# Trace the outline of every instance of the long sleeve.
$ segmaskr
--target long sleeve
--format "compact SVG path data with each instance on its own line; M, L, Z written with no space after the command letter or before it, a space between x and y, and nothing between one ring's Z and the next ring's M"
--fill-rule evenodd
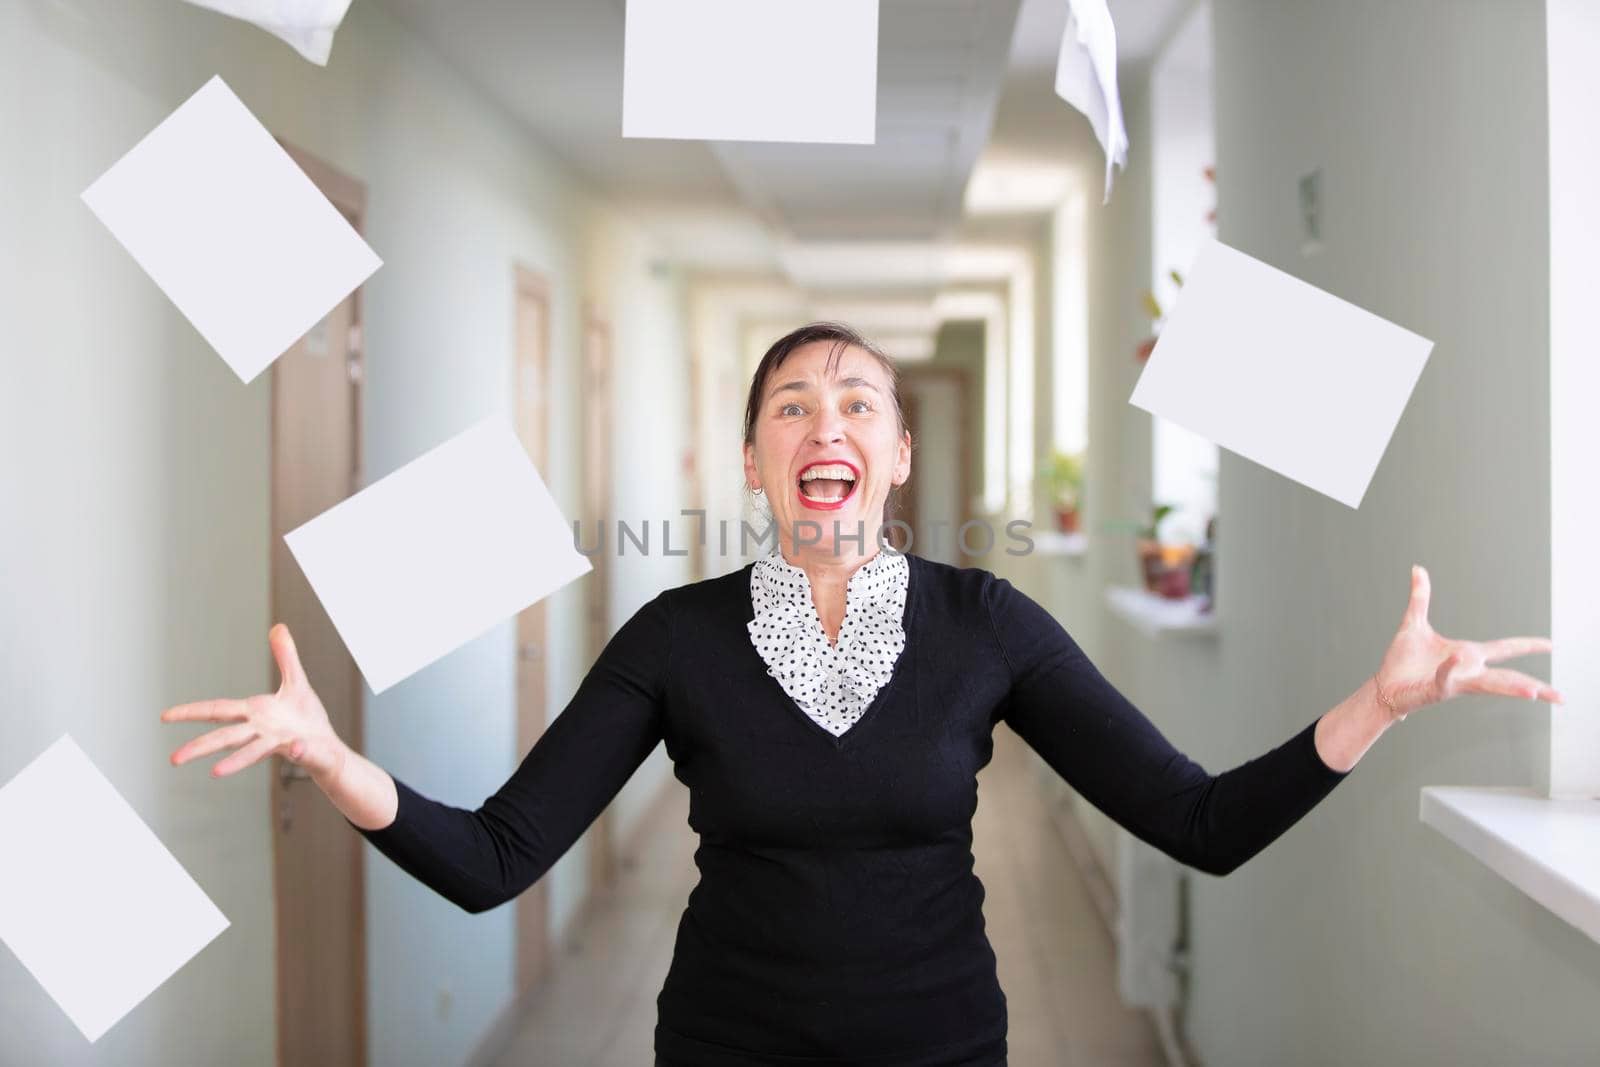
M377 849L412 876L471 913L483 912L510 900L543 876L599 815L663 737L663 702L671 655L671 609L665 592L644 606L612 637L562 713L550 724L510 778L476 810L457 808L425 797L396 779L399 802L395 820L382 830L360 831Z
M1011 690L999 716L1085 799L1137 837L1180 862L1214 875L1226 875L1259 853L1323 799L1347 774L1331 769L1317 753L1314 740L1315 720L1277 748L1216 776L1172 746L1153 723L1106 680L1051 614L1002 578L995 578L984 591L992 623L1011 676Z

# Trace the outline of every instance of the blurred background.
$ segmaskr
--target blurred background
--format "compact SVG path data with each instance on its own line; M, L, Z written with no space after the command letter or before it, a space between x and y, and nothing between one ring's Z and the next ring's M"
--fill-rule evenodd
M1550 131L1560 102L1600 99L1600 85L1553 76L1560 0L1124 0L1112 3L1130 148L1108 205L1101 202L1104 160L1087 122L1052 91L1066 0L881 0L877 142L871 147L621 139L623 0L355 0L323 69L251 26L172 0L0 0L0 476L0 783L68 730L230 919L230 929L91 1047L9 952L0 952L0 1064L649 1064L655 1001L694 872L686 793L659 747L578 845L518 903L470 917L388 865L285 765L218 781L166 759L186 736L155 718L168 704L277 686L264 636L273 620L292 620L311 677L349 741L421 792L471 808L495 789L570 697L606 638L657 591L743 567L740 423L752 368L772 339L814 317L846 320L897 358L916 449L905 512L919 555L1003 574L1054 613L1099 666L1178 746L1215 773L1277 746L1372 675L1405 606L1411 562L1431 568L1435 626L1454 637L1550 632L1556 591L1592 619L1593 567L1561 547L1561 499L1586 496L1587 463L1559 444L1552 293L1593 271L1563 246ZM1004 728L982 782L974 849L1011 1015L1011 1064L1591 1064L1600 1052L1600 946L1418 819L1419 789L1439 783L1553 789L1562 764L1600 767L1600 750L1567 749L1548 709L1466 697L1391 731L1326 803L1226 880L1180 868L1104 819ZM282 545L280 534L493 412L510 414L566 516L611 527L594 573L381 695L368 692ZM384 266L260 379L242 385L78 199L83 189L213 74L221 75L383 257ZM1195 251L1211 235L1434 340L1437 346L1358 512L1215 447L1126 403ZM651 528L650 552L618 547L617 521ZM1028 553L1003 533L1012 520L1030 522ZM828 78L822 56L781 78ZM1558 675L1570 702L1600 695ZM706 511L705 544L684 509Z

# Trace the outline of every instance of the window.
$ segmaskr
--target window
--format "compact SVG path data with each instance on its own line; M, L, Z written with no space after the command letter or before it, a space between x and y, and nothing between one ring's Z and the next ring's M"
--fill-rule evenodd
M1164 311L1170 309L1182 290L1174 275L1183 276L1205 239L1215 236L1214 115L1210 5L1199 3L1154 64L1151 75L1153 248L1151 292ZM1196 542L1204 539L1206 523L1216 513L1218 450L1213 443L1159 417L1153 417L1153 502L1173 505L1175 510L1161 530L1164 538Z

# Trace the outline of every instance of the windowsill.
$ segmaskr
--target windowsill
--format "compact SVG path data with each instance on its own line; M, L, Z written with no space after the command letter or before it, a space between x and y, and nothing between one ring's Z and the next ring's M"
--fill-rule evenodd
M1195 635L1214 635L1218 629L1215 611L1203 613L1199 610L1205 599L1195 595L1181 600L1168 599L1139 588L1125 587L1109 587L1106 591L1107 602L1112 612L1153 639L1168 633Z
M1044 531L1031 535L1034 550L1044 555L1081 558L1085 555L1087 547L1087 536L1081 532L1069 534L1052 531Z
M1420 818L1543 906L1600 943L1600 799L1551 799L1529 788L1432 786L1421 789Z

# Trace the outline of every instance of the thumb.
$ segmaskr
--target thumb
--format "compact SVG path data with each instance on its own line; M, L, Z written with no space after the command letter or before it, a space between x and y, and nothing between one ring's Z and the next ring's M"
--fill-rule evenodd
M305 678L292 637L287 626L279 622L269 631L269 644L280 673L283 688L297 687L305 684Z
M1426 568L1419 565L1413 565L1411 595L1404 618L1406 624L1416 625L1427 622L1431 596L1431 582Z

